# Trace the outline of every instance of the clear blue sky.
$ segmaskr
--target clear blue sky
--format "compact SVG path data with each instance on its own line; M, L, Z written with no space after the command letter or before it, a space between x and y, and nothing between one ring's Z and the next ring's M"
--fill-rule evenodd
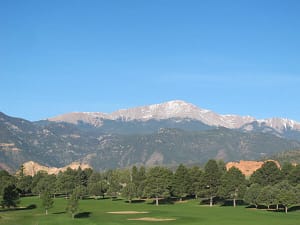
M12 116L20 117L30 120L38 120L73 111L92 111L111 112L118 109L157 103L178 99L190 102L202 108L210 109L218 113L248 115L259 118L284 117L300 121L300 0L226 0L215 1L165 0L131 0L108 1L44 0L28 1L2 0L0 7L0 111Z

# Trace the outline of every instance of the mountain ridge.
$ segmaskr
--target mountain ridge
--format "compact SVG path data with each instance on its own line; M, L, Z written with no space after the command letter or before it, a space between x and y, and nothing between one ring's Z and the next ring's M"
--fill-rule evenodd
M99 113L73 113L61 115L52 121L48 120L32 122L20 118L16 118L0 113L0 168L8 169L13 172L23 163L27 161L34 161L50 167L62 167L75 161L88 164L97 170L102 170L119 167L126 167L132 165L169 165L202 163L212 158L226 161L247 160L257 160L283 151L300 149L300 133L297 122L291 120L276 118L260 121L248 116L244 117L236 115L220 115L209 110L201 109L192 104L181 101L172 101L165 103L130 109L119 110L111 114ZM239 127L233 129L218 125L218 123L226 124L230 127Z
M259 127L269 127L280 133L281 133L288 129L300 131L300 123L296 121L285 118L276 118L278 117L263 119L257 119L248 115L249 116L243 116L232 114L224 114L224 115L216 113L210 110L200 108L190 103L180 100L172 100L164 103L142 106L126 109L121 109L111 113L93 112L78 112L63 114L47 119L48 121L59 122L67 122L77 124L81 121L92 125L98 127L103 125L103 120L114 120L131 121L135 120L142 121L146 121L152 119L159 120L175 118L182 119L191 119L200 121L205 124L210 126L221 127L232 129L241 129L248 131L252 129L251 124L256 122Z

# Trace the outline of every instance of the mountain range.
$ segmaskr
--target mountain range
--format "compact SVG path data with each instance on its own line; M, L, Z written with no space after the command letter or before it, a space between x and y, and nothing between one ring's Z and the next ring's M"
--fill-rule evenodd
M222 115L206 109L202 109L190 103L179 100L173 100L165 103L127 109L118 110L110 114L98 112L78 112L70 113L47 119L50 121L65 122L75 124L84 123L99 127L103 126L106 120L113 121L132 122L136 121L141 122L145 122L153 120L160 121L172 119L177 119L176 123L184 122L188 122L189 120L201 122L204 125L215 127L223 127L231 129L241 129L247 131L252 131L259 130L263 132L272 132L275 134L286 136L290 132L300 132L300 123L293 120L278 118L261 119L259 120L250 116L228 115Z
M250 116L228 115L222 115L209 110L199 108L192 104L178 100L159 104L119 110L110 114L98 112L78 112L68 113L44 120L32 122L0 113L0 167L13 172L23 163L27 161L34 161L51 167L62 167L75 161L88 164L98 170L129 166L135 164L149 166L159 164L172 165L181 163L192 164L201 164L211 158L222 159L226 161L243 160L254 160L288 150L295 150L300 149L300 123L289 119L275 118L259 120Z

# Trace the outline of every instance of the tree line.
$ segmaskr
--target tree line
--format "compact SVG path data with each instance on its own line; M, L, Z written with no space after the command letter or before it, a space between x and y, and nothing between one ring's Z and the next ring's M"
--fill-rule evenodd
M265 162L262 167L254 172L250 177L246 177L240 170L234 167L227 170L223 161L209 160L202 169L197 166L191 167L187 167L181 164L174 171L168 168L160 166L149 168L133 166L131 169L118 169L99 172L88 169L83 170L80 168L76 170L68 169L55 175L50 175L44 172L40 171L33 176L25 176L23 166L17 175L12 175L4 170L0 171L0 185L1 207L16 207L19 202L19 197L23 195L36 195L40 196L46 215L53 204L53 198L64 195L69 199L66 209L74 216L78 208L78 200L88 197L91 197L96 199L108 197L114 199L120 196L125 197L130 204L135 199L153 198L157 206L162 199L177 199L181 201L185 198L200 198L202 202L206 202L211 206L220 202L229 202L235 207L237 203L242 201L257 208L262 206L268 209L278 210L282 207L286 213L290 207L296 204L300 204L300 165L285 164L280 168L272 161Z

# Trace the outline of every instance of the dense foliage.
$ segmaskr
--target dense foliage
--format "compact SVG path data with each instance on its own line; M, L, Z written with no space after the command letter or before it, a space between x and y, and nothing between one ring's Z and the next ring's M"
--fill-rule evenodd
M174 171L165 167L158 166L150 168L140 167L135 166L131 169L115 170L110 170L103 172L97 172L90 169L83 170L81 169L75 170L69 169L56 175L49 175L43 172L39 172L33 177L26 176L21 172L13 176L4 171L0 171L0 191L2 198L1 202L3 207L17 207L19 195L39 195L47 215L49 209L53 206L53 198L58 195L63 195L69 199L67 207L67 211L71 212L73 219L78 209L78 200L91 196L96 199L107 197L114 199L122 196L130 202L135 199L148 198L153 198L157 206L161 201L169 199L177 199L181 201L184 198L200 198L203 203L207 203L211 206L216 203L220 203L227 204L229 201L234 206L241 201L257 207L264 207L267 209L283 209L287 213L289 208L296 204L300 204L300 181L299 177L300 165L295 166L285 164L281 169L272 161L266 162L261 168L254 172L250 178L247 180L240 170L234 167L227 170L224 167L224 163L213 160L209 160L203 168L195 167L190 168L180 164Z

